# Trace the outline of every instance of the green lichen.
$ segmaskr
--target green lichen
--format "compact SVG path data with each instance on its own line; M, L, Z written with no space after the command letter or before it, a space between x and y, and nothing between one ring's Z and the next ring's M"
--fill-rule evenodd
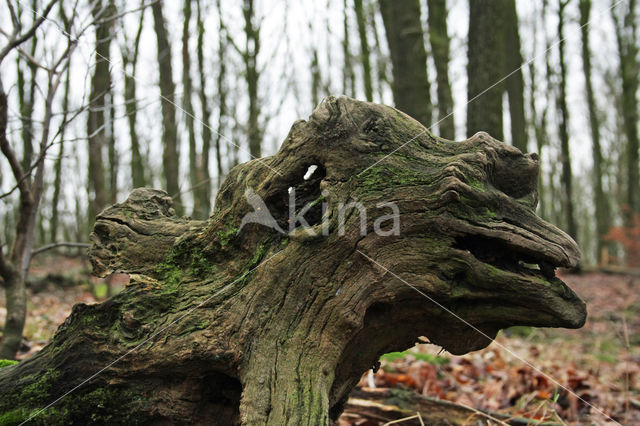
M381 190L389 187L426 184L431 182L426 175L406 168L402 168L386 164L371 167L363 173L355 178L358 187L368 191Z
M216 231L216 234L219 238L219 243L222 248L226 247L230 242L238 233L238 228L235 227L227 223L224 228L224 229Z
M40 376L38 380L24 388L21 393L20 399L27 402L31 405L36 405L50 394L51 389L56 384L60 374L59 371L52 369L48 369L45 373Z
M269 246L265 243L260 243L256 248L252 257L247 264L246 267L247 270L250 270L257 266L264 256L268 250Z
M5 359L0 359L0 368L2 368L8 366L13 365L18 363L18 361Z
M60 374L54 370L47 370L40 379L24 388L21 392L17 391L5 396L0 403L0 408L3 412L0 416L0 426L16 425L20 424L34 416L31 421L37 424L71 425L76 424L135 424L139 423L137 415L142 399L138 394L126 389L111 387L105 388L101 387L75 392L58 401L55 405L42 410L42 407L60 392L58 380ZM10 411L3 411L12 407Z
M484 182L480 180L475 178L471 178L468 183L469 183L470 186L481 191L485 191L486 189Z
M21 409L16 409L11 411L0 414L0 426L11 426L18 425L25 421L31 416L31 412L23 408L19 408Z

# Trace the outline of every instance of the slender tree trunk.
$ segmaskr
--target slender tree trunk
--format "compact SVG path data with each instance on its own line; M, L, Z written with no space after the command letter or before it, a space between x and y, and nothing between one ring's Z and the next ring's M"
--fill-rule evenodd
M0 343L0 359L13 359L20 347L25 323L27 306L25 281L23 272L24 258L27 251L28 241L27 231L30 225L31 212L35 207L35 201L28 181L24 180L22 182L18 182L20 193L16 231L12 245L6 258L3 252L5 248L0 244L0 275L3 280L2 286L4 287L7 313L3 330L3 337ZM8 100L0 80L0 147L6 158L10 160L10 165L16 180L26 176L7 139L8 113Z
M53 242L57 241L59 220L59 202L62 184L62 166L64 154L64 150L66 130L66 126L63 125L60 135L60 139L58 155L54 164L54 174L53 193L51 205L50 241ZM70 87L70 72L68 69L65 81L64 88L64 92L61 109L62 109L63 115L62 119L63 123L67 120L68 103Z
M20 111L21 131L23 150L22 166L23 170L28 171L31 167L31 163L34 155L33 148L34 131L33 130L33 114L34 110L35 94L37 87L37 79L38 67L30 62L26 65L29 71L29 84L25 78L25 73L22 66L24 60L19 54L16 60L18 102ZM29 54L34 57L38 40L35 37L30 40L30 49ZM31 7L35 11L37 7L36 1L34 0ZM31 176L29 175L24 178L30 183ZM24 92L26 87L28 87L28 91Z
M201 216L202 211L201 200L197 195L197 190L201 184L199 176L199 156L196 141L192 101L193 87L191 75L191 59L189 43L190 38L192 9L191 4L192 0L184 0L183 7L182 55L182 80L183 92L182 105L188 136L189 158L189 176L191 187L193 190L193 204L192 217L199 219L206 217Z
M624 129L627 141L626 159L627 189L626 200L629 210L625 216L625 220L628 226L632 226L633 213L640 213L640 185L639 162L638 107L637 93L639 84L638 69L640 65L638 59L638 48L636 4L636 0L629 0L624 15L624 23L617 17L616 11L612 9L615 24L620 66L620 75L622 83L622 106Z
M332 44L332 40L334 39L333 30L334 21L330 14L326 14L324 22L326 37L325 35L325 40L326 68L328 70L332 69L334 50ZM333 93L332 84L333 82L331 78L326 78L323 82L323 89L325 94ZM326 5L326 10L333 10L333 0L327 0ZM312 107L315 108L316 104Z
M249 108L248 121L247 125L248 129L249 150L252 158L257 158L261 157L262 130L259 121L260 108L258 91L259 79L260 76L257 64L258 55L260 50L260 29L255 22L255 15L254 0L244 0L243 7L243 12L245 27L245 48L242 54L245 65L246 79L248 91Z
M182 215L184 210L181 200L179 181L179 145L176 121L175 88L171 60L172 56L163 12L163 2L154 2L151 6L154 19L154 26L157 43L157 56L159 72L159 84L162 100L161 104L163 128L162 138L163 144L163 166L166 190L174 199L176 204L175 208L178 215Z
M554 160L550 161L550 166L548 172L548 185L544 189L548 195L546 202L546 208L547 218L554 223L561 223L560 217L558 213L558 206L563 205L554 201L558 193L555 176L557 175L557 161ZM549 138L548 116L550 109L552 114L557 113L551 109L554 104L552 100L554 96L549 96L547 100L548 107L542 111L539 125L542 137L542 142L539 138L539 144L548 144ZM550 60L550 56L548 53L545 57L545 88L547 93L553 94L557 89L553 82L555 73ZM541 22L547 22L548 16L550 16L550 8L547 0L543 0L541 10ZM542 25L545 43L544 46L546 52L550 52L552 48L551 42L546 25Z
M60 134L60 145L57 158L54 164L54 173L53 192L51 204L51 217L49 234L50 242L56 242L58 237L59 215L59 202L62 183L62 166L64 154L64 148L66 132L66 122L68 115L68 110L70 86L70 70L68 69L66 73L62 103L61 107L62 113L62 119L63 125ZM65 30L68 34L71 30L70 21L64 9L62 1L59 6L59 13Z
M53 102L62 74L69 64L67 60L60 70L57 65L48 70L48 84L44 90L43 115L41 122L40 141L32 182L27 181L27 172L23 169L13 148L7 138L8 112L8 100L1 81L0 82L0 149L8 162L19 192L18 216L15 231L15 236L6 257L3 252L4 248L0 243L0 275L2 279L2 285L5 289L7 314L0 346L0 358L14 358L20 346L26 317L26 292L25 283L35 239L35 229L38 218L38 211L43 191L46 155L50 145L49 137ZM42 23L55 3L51 1L41 13L40 24L34 24L33 31ZM64 55L70 54L71 44L64 51ZM61 64L67 56L62 56L57 64Z
M596 259L600 261L602 251L607 245L603 238L607 234L609 226L611 225L608 201L603 189L603 162L601 145L600 140L600 121L597 109L592 82L591 71L592 69L591 64L590 39L589 25L591 8L591 0L580 0L580 20L582 40L582 53L583 69L585 77L585 88L587 97L592 143L594 200L595 210L597 245L596 243Z
M106 206L107 200L106 185L105 181L103 151L107 142L107 137L105 123L105 113L106 105L105 96L109 92L111 83L109 67L110 53L110 45L112 37L110 23L100 22L103 17L108 16L106 9L109 5L97 0L93 5L92 11L94 19L98 21L95 25L96 48L94 73L91 80L91 90L89 100L89 106L87 126L89 160L88 164L89 196L89 210L88 215L89 223L92 224L95 217Z
M569 115L567 103L566 85L567 81L567 70L565 56L564 21L564 10L570 0L559 0L558 18L559 56L560 75L559 84L559 92L557 100L558 106L560 112L559 119L559 133L561 144L561 159L562 169L561 174L562 198L564 202L564 213L568 234L575 240L577 237L577 224L575 218L573 194L572 182L573 178L572 174L568 127L569 123Z
M205 218L211 213L211 197L212 187L209 163L212 139L212 133L210 125L211 111L210 102L206 92L206 75L204 59L204 42L205 32L200 0L197 1L197 57L199 81L199 88L198 92L201 109L201 117L202 125L201 129L202 141L202 149L201 162L199 166L199 177L202 183L196 188L195 196L199 198L199 203L200 209L199 216ZM222 45L224 37L221 30L218 36ZM216 155L219 156L219 146L216 149ZM222 95L219 93L217 98L221 99Z
M377 21L378 17L379 4L376 2L369 2L369 13L371 25L373 31L374 43L373 48L376 59L376 71L377 89L378 99L384 99L384 86L389 84L389 80L387 74L387 67L388 57L382 53L381 46L381 42L379 34Z
M350 47L349 17L348 12L350 9L348 6L348 0L344 0L343 13L343 33L344 33L342 42L344 63L343 76L343 94L351 97L355 97L355 73L353 67L353 59Z
M226 80L226 59L227 45L225 39L219 38L218 55L218 65L219 69L217 81L217 87L219 103L218 114L218 127L215 144L217 169L217 177L218 187L222 183L223 175L222 155L221 148L222 136L227 130L227 123L228 107L227 103L228 87ZM221 2L217 0L217 7L219 18L219 24L220 32L227 35L223 20ZM237 146L232 144L231 149L237 159ZM232 160L227 163L232 163ZM235 117L235 110L233 115Z
M23 170L27 171L31 168L34 152L33 147L34 139L33 116L35 99L35 95L37 88L37 81L38 67L29 61L27 67L29 70L29 88L26 94L23 89L27 86L24 76L24 73L19 63L24 59L18 55L17 61L18 63L17 72L19 105L20 111L22 128L21 132L22 136L23 150L22 166ZM33 58L35 56L38 40L36 37L31 37L29 53ZM37 0L32 0L31 5L33 19L37 18L36 12L38 8ZM27 181L31 181L31 175L26 177Z
M311 109L315 108L319 104L320 98L320 92L321 88L322 80L320 72L318 54L317 49L313 48L312 51L312 55L310 67L311 77L311 92L312 104Z
M106 128L108 131L108 158L109 192L109 202L112 204L117 202L118 188L119 158L116 144L115 129L115 108L114 93L110 82L106 108L108 112L107 119L108 120Z
M448 74L449 56L449 46L450 42L447 29L447 9L446 0L428 0L428 14L429 36L436 72L437 84L439 135L444 138L451 140L455 139L452 92Z
M518 28L518 19L515 0L503 0L503 4L500 7L503 14L504 58L504 65L503 76L511 75L505 80L504 85L508 96L510 113L512 144L524 153L528 152L526 129L526 122L524 108L524 87L522 69L522 61L520 38Z
M418 0L408 0L400 2L395 2L391 0L380 0L380 5L390 52L393 71L393 83L392 88L396 107L414 118L427 127L431 125L431 105L425 46L420 17L420 5Z
M366 100L370 102L373 101L373 94L369 46L367 36L367 22L362 0L354 0L354 7L356 15L360 42L360 57L363 69L363 77L365 96Z
M471 135L479 131L486 131L493 137L500 140L504 140L503 125L503 111L502 107L504 86L496 83L502 78L504 55L502 31L502 16L499 3L494 0L469 0L468 62L467 75L468 75L467 134Z
M124 90L125 110L127 115L131 150L131 172L133 188L146 187L145 169L146 170L145 162L141 153L141 148L137 128L137 104L136 91L137 87L136 72L138 57L140 40L142 32L145 9L140 11L140 18L136 35L135 36L132 47L127 46L123 49L122 54L124 73Z

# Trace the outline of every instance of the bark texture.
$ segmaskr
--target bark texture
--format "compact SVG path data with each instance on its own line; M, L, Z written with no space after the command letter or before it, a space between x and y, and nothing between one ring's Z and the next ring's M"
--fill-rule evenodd
M96 218L90 254L95 274L103 276L115 271L129 273L132 282L120 293L101 305L78 304L47 347L26 361L0 370L0 413L22 420L80 383L84 384L33 419L37 423L106 423L326 425L338 417L349 394L365 370L375 365L382 353L411 347L420 335L456 354L487 347L500 328L515 325L581 327L586 315L584 303L553 273L555 267L576 265L580 251L566 234L534 215L538 160L481 133L461 143L435 138L422 125L394 108L330 96L317 107L308 121L296 120L277 155L244 163L232 169L221 187L212 216L205 222L176 217L166 192L136 188L125 202L106 209ZM241 225L246 214L255 213L252 193L260 196L280 227L288 230L290 188L296 188L296 200L316 200L304 217L318 234L311 235L299 226L285 234L257 223ZM386 202L395 202L400 212L400 235L390 237L372 231L381 216L389 213ZM341 216L339 204L357 200L368 210L363 233L357 208ZM441 308L445 307L484 333L479 333ZM396 151L406 140L420 133L413 144ZM370 262L369 257L394 272L389 273ZM303 179L310 165L318 166L310 177ZM526 267L522 262L539 264L539 269Z

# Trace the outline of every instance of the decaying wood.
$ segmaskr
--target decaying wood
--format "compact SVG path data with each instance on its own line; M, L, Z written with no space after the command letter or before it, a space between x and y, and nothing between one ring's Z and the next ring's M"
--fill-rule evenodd
M402 389L358 389L352 392L350 397L345 406L345 410L341 418L348 422L350 418L357 419L368 419L385 423L394 422L402 420L399 424L406 426L415 426L428 425L432 426L471 425L481 424L486 425L508 425L521 426L542 424L537 420L510 416L502 414L478 410L458 404L421 395L411 391ZM545 426L560 425L556 423L545 422Z
M166 192L137 188L125 202L110 207L97 216L90 254L95 273L101 276L114 272L130 273L131 282L121 293L98 305L78 304L47 347L26 361L0 370L0 412L22 419L36 413L35 422L106 423L324 425L336 420L363 371L375 365L382 353L409 348L422 335L456 355L486 347L501 328L516 325L580 327L585 319L585 304L553 274L555 267L576 265L579 249L567 235L535 215L538 159L480 133L459 143L433 137L420 123L390 107L330 96L321 103L309 119L296 121L277 155L239 165L233 169L220 189L212 216L205 222L176 217ZM244 216L255 211L245 194L259 195L281 229L289 230L289 193L294 187L297 201L317 201L304 217L318 232L314 237L299 227L285 234L260 224L241 225ZM373 232L375 220L390 211L380 203L393 202L400 210L400 234L388 236ZM356 208L340 216L339 204L358 201L367 211L365 234ZM34 411L73 391L43 412ZM310 165L318 166L309 179L303 179ZM389 269L392 274L373 264L369 258ZM343 233L338 223L345 216Z

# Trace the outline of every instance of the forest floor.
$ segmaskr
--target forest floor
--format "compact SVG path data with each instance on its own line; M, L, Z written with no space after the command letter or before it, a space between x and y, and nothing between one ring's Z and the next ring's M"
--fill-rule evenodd
M563 275L562 279L587 302L589 315L586 325L580 330L542 329L515 327L502 332L488 348L462 356L439 353L439 348L429 344L420 345L401 353L383 355L380 369L374 374L364 373L360 387L402 387L424 395L454 402L490 412L567 424L609 424L640 425L640 279L628 276L591 273L581 275ZM104 281L89 277L87 264L77 258L43 257L35 262L30 273L28 316L25 332L25 342L18 358L24 359L43 347L70 312L75 302L96 303L106 298L107 286ZM348 425L378 425L375 421L351 418L341 423ZM116 291L127 282L122 276L112 280L112 289ZM6 314L4 295L0 295L0 325Z

